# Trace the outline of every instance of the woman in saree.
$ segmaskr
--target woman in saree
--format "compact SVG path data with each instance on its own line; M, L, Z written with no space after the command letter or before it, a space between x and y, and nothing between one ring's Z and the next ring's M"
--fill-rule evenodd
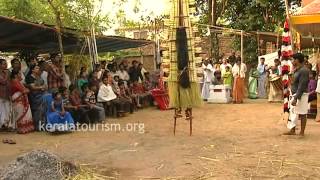
M13 128L13 123L10 116L11 109L9 90L10 85L9 76L9 72L7 69L7 63L5 59L0 59L0 131L3 127L3 129L9 129Z
M249 75L250 73L249 82L249 98L252 99L257 99L258 97L258 82L259 74L258 70L253 68L252 70L251 68Z
M43 79L41 79L41 74L40 67L38 66L33 66L29 68L31 72L26 78L26 82L27 86L30 90L29 96L29 100L32 114L34 125L37 130L40 130L39 127L40 124L45 124L45 120L46 108L47 107L46 102L44 98L46 93L47 88Z
M11 86L12 103L13 113L13 122L15 122L16 128L18 133L23 134L31 132L34 130L34 126L30 107L27 94L29 93L29 89L25 88L21 81L22 80L21 73L20 71L13 70L11 74L11 79L12 79L10 84Z
M236 64L233 66L232 71L234 79L233 92L233 103L238 103L236 104L242 103L245 95L245 87L244 82L247 69L246 65L243 63L242 62L240 57L238 57L237 60Z

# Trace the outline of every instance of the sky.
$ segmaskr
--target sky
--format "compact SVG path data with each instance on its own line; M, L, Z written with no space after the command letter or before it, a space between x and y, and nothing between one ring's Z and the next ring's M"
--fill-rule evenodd
M170 0L140 0L141 4L140 8L140 12L136 14L133 10L135 5L136 0L128 0L128 2L124 4L123 8L125 12L126 16L127 19L132 20L138 21L142 14L147 15L151 14L155 16L157 16L161 15L165 13L169 10ZM119 8L118 7L113 5L113 2L118 0L103 0L101 11L101 13L110 15L108 16L115 20L116 18L116 14L119 10ZM107 35L114 35L114 30L118 28L119 24L115 22L111 29L104 33ZM100 7L100 3L98 6L97 4L97 9L101 8Z

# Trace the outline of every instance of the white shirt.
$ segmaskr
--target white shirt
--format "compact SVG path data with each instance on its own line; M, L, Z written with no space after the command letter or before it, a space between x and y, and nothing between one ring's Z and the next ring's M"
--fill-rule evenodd
M243 63L241 63L241 67L240 67L236 64L233 66L232 71L234 77L240 76L241 78L245 78L247 70L247 68L245 64Z
M148 72L144 67L142 67L141 72L142 75L145 80L145 73Z
M122 70L118 70L117 73L118 74L120 79L127 81L129 81L130 78L128 72L126 70L120 71Z
M211 64L205 65L206 64L202 64L202 66L204 77L204 82L211 82L214 76L214 69Z
M101 79L101 78L103 74L102 70L101 70L97 72L97 78L100 79Z
M109 85L102 84L100 87L98 94L97 101L100 102L108 102L117 98L117 97L113 90L111 86Z
M258 70L260 75L262 75L266 73L266 70L268 66L265 64L261 64L261 63L257 66L257 70Z
M70 78L68 74L65 74L65 78L64 76L65 80L64 83L65 81L65 85L68 89L70 87L71 83Z
M43 71L41 75L41 79L43 79L46 86L48 86L48 80L47 82L48 72L47 71Z

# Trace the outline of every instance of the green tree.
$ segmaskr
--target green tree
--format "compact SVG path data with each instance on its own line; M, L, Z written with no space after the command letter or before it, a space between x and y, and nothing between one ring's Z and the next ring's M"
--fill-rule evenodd
M52 4L59 9L61 15L62 25L64 27L86 31L90 29L93 24L97 32L101 33L109 28L109 25L111 21L108 16L108 14L101 14L99 11L95 13L95 10L100 8L95 6L98 4L101 4L103 0L98 0L94 1L90 0L52 0ZM50 5L47 0L0 0L0 15L19 18L25 20L38 23L42 23L52 25L56 25L55 15L54 11Z
M15 1L9 0L0 0L0 15L5 16L12 17L33 22L50 24L54 24L55 20L53 19L54 15L50 8L48 4L43 4L41 1L37 0L13 0Z
M266 31L273 32L281 26L285 20L285 4L283 0L239 0L235 1L227 0L217 0L216 11L216 22L218 26L223 26L236 29L241 29L245 31ZM252 36L253 37L245 37L244 44L244 51L245 57L247 62L255 61L257 56L257 44L256 37ZM200 18L200 23L205 24L209 24L209 9L208 0L196 0L197 6L197 14ZM234 42L234 46L236 50L240 50L240 38L236 38ZM291 0L289 3L292 5L299 5L301 1L299 0ZM206 33L205 30L202 32Z

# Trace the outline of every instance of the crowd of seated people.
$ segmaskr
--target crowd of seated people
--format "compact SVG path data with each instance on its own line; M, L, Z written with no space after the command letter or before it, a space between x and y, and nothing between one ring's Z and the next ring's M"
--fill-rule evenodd
M119 64L115 62L107 64L105 61L95 65L93 70L90 73L84 66L80 70L79 75L74 81L70 81L69 75L63 73L60 54L52 54L48 60L37 61L37 56L28 62L28 67L26 71L22 73L21 61L15 57L11 62L12 67L8 70L6 59L0 59L0 130L13 130L19 133L27 133L36 130L42 130L42 124L50 125L52 131L69 130L76 123L97 123L105 121L108 116L117 117L121 117L134 112L153 103L152 97L150 92L154 87L150 79L150 75L138 61L133 61L131 66L124 61Z

